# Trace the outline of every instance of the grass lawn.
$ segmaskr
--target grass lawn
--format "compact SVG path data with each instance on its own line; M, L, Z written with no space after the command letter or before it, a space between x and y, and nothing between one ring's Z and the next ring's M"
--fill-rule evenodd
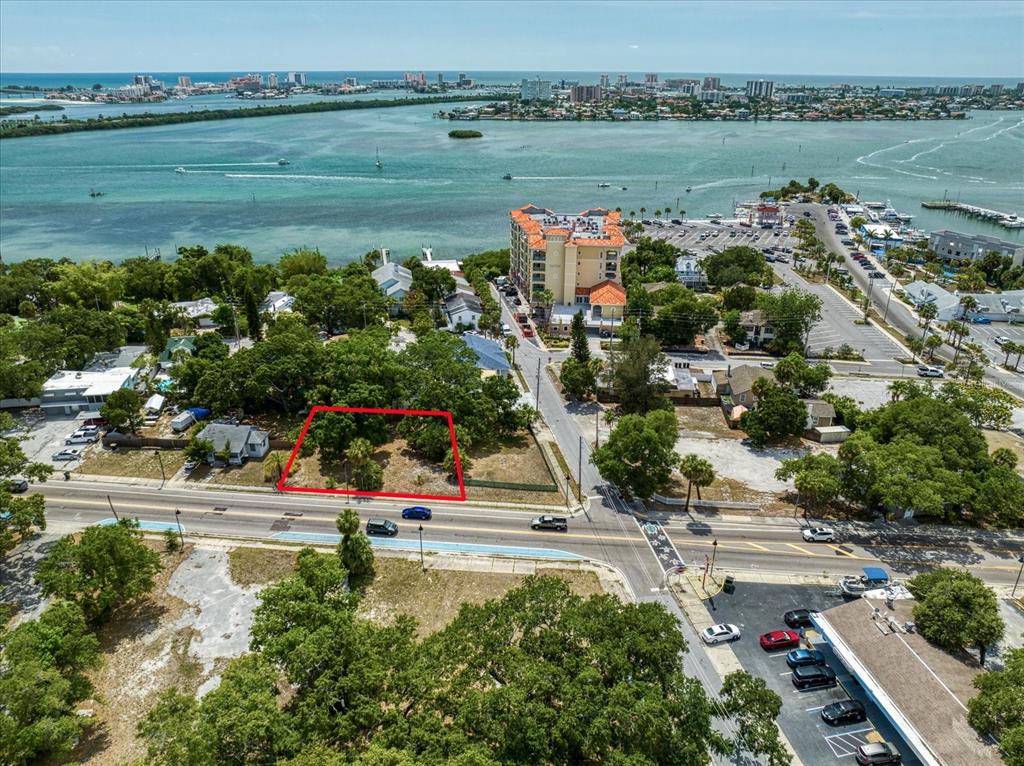
M286 577L294 572L296 563L296 552L291 550L282 550L267 548L238 547L229 551L229 569L232 580L242 586L267 584Z
M723 438L733 438L740 440L746 437L745 433L737 429L730 429L720 407L702 407L680 406L675 408L675 412L679 425L679 431L692 431L710 433Z
M196 469L188 479L198 481L212 475L211 482L217 484L226 484L242 486L272 486L272 482L264 480L264 467L275 454L280 454L283 458L282 471L290 453L282 450L271 450L263 459L250 459L240 466L228 466L212 469L202 465Z
M180 470L186 459L182 451L176 450L159 450L159 459L154 449L137 449L112 451L96 446L87 453L87 457L76 470L78 473L156 479L161 479L161 459L163 464L164 475L169 479Z
M487 448L474 448L468 451L471 464L468 474L473 479L542 485L556 483L552 478L536 441L531 435L524 433L503 440L499 443ZM537 504L564 504L564 494L560 492L539 492L494 488L467 486L467 497L471 499L490 500L497 502L521 502Z

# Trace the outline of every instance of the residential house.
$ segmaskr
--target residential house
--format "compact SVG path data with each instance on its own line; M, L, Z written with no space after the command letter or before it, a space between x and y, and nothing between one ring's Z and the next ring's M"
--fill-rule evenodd
M399 310L407 295L412 285L413 278L410 270L396 263L386 262L372 272L372 276L384 294L393 300L395 312Z
M936 320L943 322L955 319L961 314L960 298L956 295L950 293L937 284L923 281L916 281L903 286L904 295L915 308L919 309L926 304L933 304L937 309Z
M194 353L194 336L170 337L165 344L164 349L158 357L158 369L161 371L166 371L176 363L184 356L192 356Z
M91 371L79 371L65 370L59 371L44 382L40 405L47 415L71 414L98 409L112 393L123 388L134 388L139 369L127 367L113 367L108 369Z
M217 326L209 316L217 309L217 303L208 297L196 300L170 303L170 306L180 310L186 317L197 320L198 326L203 329L213 328Z
M764 311L760 309L741 312L739 325L745 330L748 344L752 347L759 347L765 345L775 338L774 328Z
M475 329L478 325L483 312L481 303L476 296L460 292L450 294L445 300L443 310L449 331L456 332L466 329Z
M200 431L197 438L209 441L214 448L207 454L207 461L211 466L220 461L219 455L227 450L227 463L231 465L240 465L250 458L262 458L269 450L269 433L258 429L251 425L238 425L229 423L215 422L209 424Z
M622 285L611 280L605 280L589 288L578 288L574 304L570 305L561 304L553 306L548 321L547 331L553 335L566 336L570 333L572 319L575 314L583 313L587 329L612 331L622 324L626 302L626 294Z
M703 270L700 265L699 259L693 255L685 254L677 258L675 266L676 275L679 282L686 287L696 291L704 291L707 287L707 279Z
M501 344L494 340L475 334L464 334L461 339L475 354L477 359L476 366L481 370L481 374L485 377L496 374L506 377L510 374L511 367Z
M806 429L823 428L827 428L833 425L836 413L834 407L830 402L819 399L805 399L804 402L807 408L808 413Z
M773 383L777 381L771 371L759 366L749 365L739 365L725 370L713 370L713 378L717 394L720 396L723 408L730 420L738 420L739 414L738 410L743 411L751 409L756 405L757 398L753 388L756 381L763 378Z
M275 314L292 311L295 298L284 291L270 291L259 307L259 313Z

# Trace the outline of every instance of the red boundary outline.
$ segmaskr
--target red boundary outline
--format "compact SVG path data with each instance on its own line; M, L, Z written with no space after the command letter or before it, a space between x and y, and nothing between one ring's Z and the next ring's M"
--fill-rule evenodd
M290 492L416 499L447 500L466 501L466 492L458 449L452 413L448 411L436 411L333 406L318 405L312 408L305 422L282 475L277 485L277 489L282 492ZM346 412L368 414L381 414L443 417L447 420L456 467L456 471L459 487L459 495L430 495L403 493L393 493L339 489L314 488L310 487L286 487L285 483L290 472L303 440L306 436L313 419L318 412Z

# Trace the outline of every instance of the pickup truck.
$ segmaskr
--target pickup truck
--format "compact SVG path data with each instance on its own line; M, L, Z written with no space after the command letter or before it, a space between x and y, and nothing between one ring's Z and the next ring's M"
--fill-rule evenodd
M559 517L548 515L543 515L534 518L531 522L531 529L536 530L542 530L567 531L567 519L563 517Z

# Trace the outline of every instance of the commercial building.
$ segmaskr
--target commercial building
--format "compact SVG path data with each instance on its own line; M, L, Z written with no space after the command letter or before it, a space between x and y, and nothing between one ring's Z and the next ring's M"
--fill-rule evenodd
M834 670L846 670L854 681L849 687L877 706L902 739L901 745L912 752L901 752L905 763L915 757L924 766L961 766L965 764L1003 764L996 746L980 737L967 723L967 703L978 693L972 683L984 670L973 658L951 655L922 637L914 628L912 618L913 600L887 595L877 599L864 597L819 613L811 612L811 621L842 667Z
M949 230L938 230L930 233L928 247L942 259L960 261L966 260L973 261L979 260L992 251L1011 258L1014 265L1019 266L1024 265L1024 244L1011 242L986 235L961 233Z
M271 89L276 89L278 86L278 75L275 73L269 73L267 77L267 87Z
M619 264L626 241L621 229L619 213L602 208L587 209L577 214L558 214L551 210L529 204L510 212L511 278L524 295L533 296L537 291L550 290L555 304L589 303L587 294L579 298L581 289L586 291L604 281L621 282Z
M183 88L192 88L192 81L190 77L185 75L177 77L177 83L178 87Z
M531 80L525 78L521 79L520 94L521 101L550 101L552 97L551 82L545 80L535 79Z
M581 85L577 84L570 89L570 102L575 103L596 102L601 101L604 94L600 85Z
M594 330L614 332L622 323L626 301L626 293L621 284L608 279L590 288L578 288L574 304L559 304L552 307L547 328L551 334L565 337L570 334L572 318L576 314L582 314L587 327Z
M47 415L74 414L82 411L98 409L112 393L123 388L133 388L139 369L128 367L114 367L109 369L92 371L81 371L65 370L59 371L44 382L40 405Z
M917 309L926 304L933 304L937 311L935 319L941 322L945 322L958 318L960 311L960 299L937 284L923 281L915 281L903 286L904 295Z
M746 82L746 95L750 98L772 99L774 92L774 81L761 80L751 80Z

